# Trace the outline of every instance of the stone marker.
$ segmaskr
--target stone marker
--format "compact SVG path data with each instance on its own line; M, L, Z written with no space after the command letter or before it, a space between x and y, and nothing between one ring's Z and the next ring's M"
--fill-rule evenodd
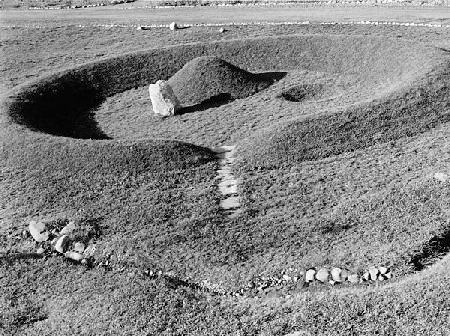
M327 281L330 275L328 270L323 268L318 270L315 276L318 281L323 282L323 283Z
M171 22L169 26L170 30L174 31L174 30L178 29L178 26L176 22Z
M161 116L173 116L180 108L180 104L171 87L166 81L162 80L158 80L155 84L150 84L149 88L149 92L153 110L154 113Z
M309 283L314 281L314 277L316 273L316 270L314 269L309 269L306 271L305 278L305 282Z
M29 224L29 229L30 233L34 239L38 242L40 242L47 241L49 237L49 233L46 230L46 224L41 221L31 221Z
M219 30L220 33L223 33L227 30L225 28L221 27Z

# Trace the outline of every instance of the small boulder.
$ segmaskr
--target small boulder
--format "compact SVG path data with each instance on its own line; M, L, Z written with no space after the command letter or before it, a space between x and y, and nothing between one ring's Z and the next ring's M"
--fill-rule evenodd
M63 235L57 240L55 246L55 250L60 253L64 253L67 246L69 242L69 238L67 235Z
M309 269L306 271L305 278L305 282L308 283L312 282L314 281L314 277L316 273L316 270L314 269Z
M29 224L29 229L30 233L34 239L35 241L40 242L47 241L49 237L49 233L46 230L46 224L41 221L31 221Z
M42 247L39 247L36 252L38 254L43 254L45 251L46 250Z
M330 275L329 271L326 269L323 268L318 270L315 276L317 280L323 283L327 281Z
M225 28L221 27L219 30L220 33L223 33L227 30Z
M180 104L171 87L166 81L162 80L158 80L155 84L150 84L149 88L149 92L153 110L154 113L161 116L173 116L180 108Z

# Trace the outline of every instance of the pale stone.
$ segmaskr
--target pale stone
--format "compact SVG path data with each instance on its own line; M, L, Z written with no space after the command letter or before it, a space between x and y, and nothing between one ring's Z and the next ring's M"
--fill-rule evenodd
M49 237L49 233L46 230L46 224L41 221L31 221L29 224L29 229L30 233L34 239L35 241L40 242L47 241Z
M65 257L66 257L75 261L81 261L83 259L83 255L80 253L74 251L70 251L65 253Z
M36 252L38 254L43 254L45 251L46 250L42 247L39 247Z
M174 30L178 29L178 26L176 22L171 22L169 26L170 30L174 31Z
M353 284L358 282L358 275L356 274L352 274L348 276L347 279L350 283L354 283Z
M386 273L385 272L384 277L386 277L388 279L389 279L393 276L392 275L390 271Z
M81 242L76 242L78 243L75 243L74 247L74 251L81 253L83 253L85 249L85 245Z
M390 270L386 267L381 266L381 267L378 268L380 274L384 275L385 274Z
M305 282L309 283L314 281L315 278L314 277L316 273L316 270L314 269L309 269L306 271L305 278Z
M333 281L336 282L341 282L343 281L341 276L342 272L342 269L338 268L333 268L331 271L331 276Z
M348 270L344 269L341 272L341 280L342 282L347 280L349 275L350 275Z
M362 278L360 278L364 281L366 281L370 280L370 274L369 272L365 272L362 276Z
M286 274L283 275L283 280L288 281L292 280L291 279L291 277Z
M219 30L220 33L224 33L226 31L225 28L221 27Z
M371 268L370 266L368 272L371 280L377 280L378 276L378 269L376 267L372 266Z
M222 209L227 210L228 210L240 207L240 201L239 197L235 196L231 197L229 197L223 200L221 200L219 205Z
M237 194L237 185L233 185L226 187L221 187L219 184L219 191L224 195L230 195Z
M171 87L166 81L162 80L158 80L155 84L150 84L149 88L149 92L153 110L154 113L161 116L173 116L180 107L180 104Z
M326 282L328 279L330 275L328 270L323 268L318 270L315 276L318 281L322 282Z
M444 173L435 173L434 176L435 179L441 182L446 182L448 179L448 175Z
M76 223L74 221L70 221L60 232L59 234L61 235L65 235L69 234L75 230L76 228Z
M84 249L83 253L86 259L87 258L91 257L93 256L96 249L97 248L93 245L91 245Z
M65 250L67 246L69 241L69 237L66 235L62 235L57 241L55 245L55 250L60 253L64 253Z
M378 275L378 280L380 281L384 281L385 279L385 277L381 274Z

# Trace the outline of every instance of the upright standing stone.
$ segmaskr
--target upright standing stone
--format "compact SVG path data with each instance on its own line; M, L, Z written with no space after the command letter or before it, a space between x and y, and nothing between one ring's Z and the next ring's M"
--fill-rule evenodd
M150 98L151 100L154 113L161 116L173 116L178 109L180 108L180 104L171 87L166 81L162 80L158 80L155 84L150 84L149 89Z
M174 31L174 30L178 29L178 26L176 22L171 22L169 26L170 30Z

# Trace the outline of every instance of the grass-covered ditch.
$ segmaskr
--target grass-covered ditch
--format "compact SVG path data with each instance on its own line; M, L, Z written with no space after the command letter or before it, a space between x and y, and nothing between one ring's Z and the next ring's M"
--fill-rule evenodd
M448 251L448 187L432 177L435 172L447 172L448 163L449 63L447 52L410 42L363 36L321 35L286 36L181 45L141 51L99 60L42 77L12 89L3 99L1 113L1 167L5 224L0 233L2 246L10 256L0 258L2 294L0 327L10 333L58 333L63 329L73 333L171 334L249 334L282 335L294 330L307 330L313 334L406 333L434 330L435 334L448 327L441 315L446 303L435 298L445 296L442 284L449 280L445 268L448 259L417 275L410 276ZM193 284L206 280L230 290L240 288L257 276L279 274L288 268L329 267L340 266L358 272L373 264L391 266L396 277L394 282L378 288L360 286L331 289L327 286L310 288L296 287L271 289L258 298L224 298L163 278L145 277L143 270L159 268ZM20 233L27 220L40 217L94 219L98 226L96 260L110 266L87 268L51 254L41 259L27 253L34 248L30 237L24 239ZM236 169L244 212L232 220L220 212L216 175L217 163L210 148L222 144L237 144ZM145 87L159 79L168 79L189 105L189 113L163 119L153 117ZM216 56L232 66L210 58L195 67L180 71L189 61L202 56ZM227 77L230 71L243 75L237 84ZM244 85L234 93L232 85Z

